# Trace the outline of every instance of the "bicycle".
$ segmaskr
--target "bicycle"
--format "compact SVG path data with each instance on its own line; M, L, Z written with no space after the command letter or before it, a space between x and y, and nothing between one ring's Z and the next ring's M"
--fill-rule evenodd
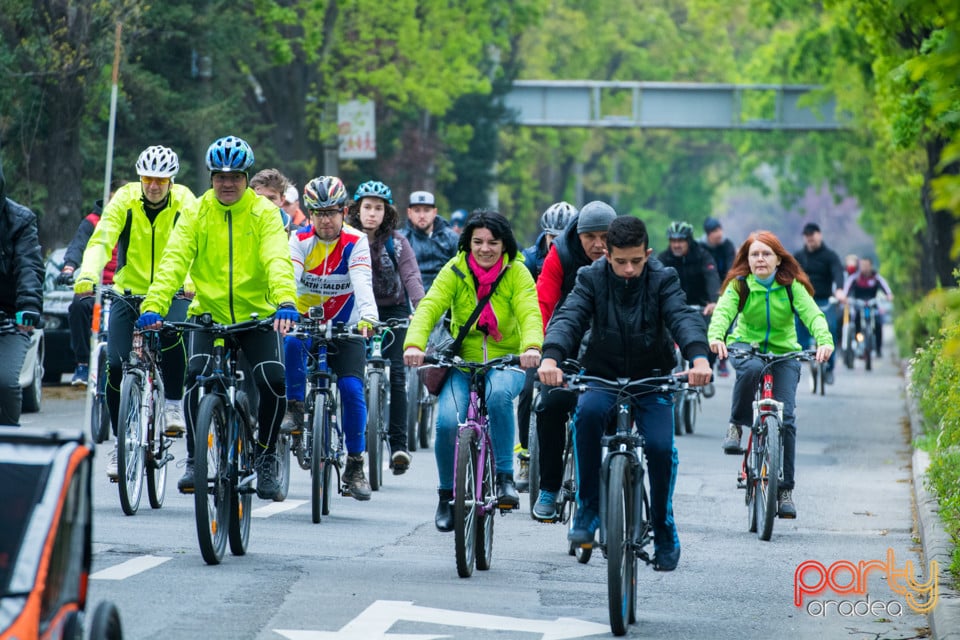
M246 553L250 533L252 496L257 475L255 465L257 441L255 435L257 424L246 392L240 388L245 380L244 372L238 369L239 346L237 335L250 330L271 331L274 319L261 320L253 313L250 320L228 325L214 323L210 314L204 314L195 322L165 322L163 327L179 331L193 331L210 334L213 338L213 348L210 357L209 373L198 376L197 383L200 387L200 399L195 423L194 486L195 521L201 555L207 564L215 565L221 563L228 541L232 555L242 556Z
M383 483L383 465L385 444L389 449L390 386L391 360L383 355L383 350L391 345L395 338L392 329L408 327L409 319L390 319L375 324L376 333L367 340L367 361L365 371L365 391L367 407L366 444L368 457L370 489L377 491Z
M701 409L701 395L704 391L699 387L692 387L686 382L682 382L674 398L674 432L676 436L694 433L696 425ZM675 344L675 360L677 364L673 371L674 375L688 370L678 345ZM697 309L702 310L702 307L691 307Z
M812 394L816 394L818 390L821 396L825 395L826 385L826 375L828 362L819 362L813 360L809 362L810 384L810 389ZM828 319L832 316L827 313L831 306L837 303L836 297L830 297L828 304L819 307L826 315ZM811 336L811 343L814 341Z
M853 368L855 359L860 358L864 359L865 370L872 371L872 360L873 352L876 348L874 330L875 315L878 311L878 303L876 299L864 300L854 298L850 300L852 307L851 318L854 323L859 319L860 331L849 331L845 345L844 361L849 368Z
M431 395L421 380L416 367L407 367L406 387L407 391L407 421L408 447L411 452L416 451L418 447L425 450L430 447L434 429L435 410L437 401L436 397Z
M598 389L616 395L616 431L601 439L603 455L600 470L600 505L599 546L607 561L608 611L613 635L625 635L628 625L636 622L637 558L651 565L655 560L645 549L653 541L653 531L649 516L650 506L648 491L644 480L646 473L642 451L644 439L636 428L632 400L641 396L655 393L672 395L680 392L688 376L675 374L634 380L626 379L611 380L579 373L564 375L568 388L577 393Z
M333 473L336 471L338 492L342 493L340 478L346 455L344 435L337 416L339 404L335 375L330 369L328 363L328 347L335 337L351 333L341 323L335 328L333 322L324 322L322 305L310 308L306 318L301 319L296 330L288 334L305 341L309 341L307 375L307 392L305 396L305 418L302 432L293 431L291 448L301 468L311 472L311 517L313 523L319 523L322 516L329 514L330 499L333 488Z
M135 330L132 335L131 351L123 364L117 425L117 482L121 508L126 515L132 516L138 511L145 475L149 504L154 509L161 508L165 498L167 465L175 457L168 451L172 445L171 434L167 433L164 412L165 393L160 364L162 350L160 342L160 332ZM145 296L128 293L121 295L113 293L106 294L106 299L113 298L137 309Z
M91 397L90 431L92 440L98 444L102 443L108 440L110 436L110 420L106 397L108 354L107 342L110 313L112 302L115 298L123 298L119 294L111 289L102 289L102 300L99 306L95 304L92 316L92 330L95 337L95 343L90 355L87 391Z
M472 362L438 353L424 356L424 364L454 367L466 372L469 382L469 399L466 420L459 424L454 455L454 478L453 503L456 563L458 574L461 578L471 577L474 567L486 571L491 567L495 511L506 514L512 507L499 507L494 481L496 473L486 407L486 374L489 370L509 368L519 364L519 357L515 355L504 356L484 362Z
M767 541L771 539L774 521L778 511L778 493L783 474L783 403L773 398L774 379L772 367L775 363L791 360L808 361L816 358L816 350L809 350L780 354L762 353L753 348L749 349L730 347L728 351L730 357L755 358L764 362L753 405L754 415L738 477L738 487L746 490L745 501L748 511L748 531L757 534L760 540Z

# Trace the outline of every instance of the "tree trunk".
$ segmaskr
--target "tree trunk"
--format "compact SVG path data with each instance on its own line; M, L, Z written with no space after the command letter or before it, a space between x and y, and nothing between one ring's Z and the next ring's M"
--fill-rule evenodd
M926 226L922 236L921 271L920 278L924 293L940 286L949 287L957 285L953 271L958 265L951 255L956 220L950 210L934 209L931 181L944 174L956 174L958 167L952 166L945 171L938 169L944 147L949 141L939 136L926 144L927 164L921 194L921 200Z

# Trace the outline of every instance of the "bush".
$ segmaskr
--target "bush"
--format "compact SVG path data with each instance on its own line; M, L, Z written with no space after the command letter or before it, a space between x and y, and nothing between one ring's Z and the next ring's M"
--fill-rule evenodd
M911 353L925 345L929 339L940 337L941 328L957 324L960 320L960 288L931 290L920 302L898 314L895 318L896 333L902 354Z

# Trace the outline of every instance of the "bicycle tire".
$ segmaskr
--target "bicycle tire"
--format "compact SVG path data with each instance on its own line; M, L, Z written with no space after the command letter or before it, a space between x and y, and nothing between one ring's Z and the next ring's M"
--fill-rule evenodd
M872 330L866 328L865 332L864 343L864 355L865 371L872 371L872 359L874 347L874 342ZM865 323L872 323L874 319L870 318L865 321Z
M809 372L809 380L810 392L815 395L817 393L818 389L819 368L817 363L811 362L808 370Z
M572 432L568 429L567 435L568 439L564 453L564 473L562 485L563 501L567 506L563 506L561 516L568 525L568 531L573 528L574 519L577 508L577 501L578 473L573 449ZM574 556L580 564L587 564L591 558L593 549L592 545L584 546L568 542L568 554Z
M683 421L686 434L694 434L699 412L700 396L698 392L688 390L684 392L686 396L683 409Z
M607 498L605 534L606 538L607 562L608 607L611 630L614 636L625 636L632 611L636 608L634 603L636 579L636 558L632 539L634 530L633 495L632 474L628 457L624 455L615 455L610 462L607 479Z
M273 501L280 502L285 500L289 492L291 461L291 435L286 433L281 433L278 437L276 448L278 463L278 469L279 489Z
M496 511L492 509L488 510L484 509L483 513L478 513L476 536L476 568L480 570L489 570L492 563L494 527ZM487 454L484 458L481 487L482 491L481 500L483 505L496 504L496 492L493 474L492 445L488 440L486 449Z
M771 539L774 522L777 516L778 494L781 455L780 448L780 424L779 419L771 415L761 417L763 435L761 439L760 459L761 465L756 485L755 506L757 510L757 534L760 540L767 541Z
M335 488L339 486L344 460L343 435L340 430L334 396L330 394L327 398L323 446L324 454L322 515L328 515L330 511L330 504ZM336 484L334 480L334 473L336 473Z
M319 393L315 396L311 427L311 514L313 523L320 523L323 510L326 456L325 440L326 408L324 395Z
M92 439L95 443L99 444L108 440L110 436L110 417L106 402L107 366L107 354L104 342L102 347L98 344L95 358L91 358L91 362L96 362L96 380L91 390L93 394L91 401L91 422L90 426Z
M408 451L413 452L417 451L419 442L419 436L418 432L420 408L419 405L419 384L418 369L414 367L406 367L406 379L405 390L407 402L406 422Z
M683 405L685 401L685 392L680 392L674 395L673 415L674 431L674 435L678 437L683 435L684 428L683 425Z
M122 379L117 438L118 491L121 507L124 513L129 516L136 514L141 498L144 475L144 452L142 447L144 423L142 411L142 374L129 372Z
M122 640L122 626L118 609L111 601L101 601L96 607L91 618L90 631L88 636L89 640Z
M825 397L826 381L826 371L827 363L821 362L817 364L817 368L819 372L819 376L821 381L820 386L820 395Z
M249 544L252 504L252 486L246 485L241 490L240 483L252 474L254 468L253 459L255 446L250 428L250 410L247 395L242 391L237 390L235 402L236 411L228 411L233 422L232 431L238 434L235 444L234 456L229 468L230 481L229 485L230 497L228 541L231 553L237 556L245 555Z
M165 457L167 449L164 432L165 432L164 397L162 388L155 386L152 391L151 398L152 408L151 413L154 417L151 427L148 431L148 441L146 466L148 499L151 508L158 509L162 507L165 498L167 474L167 469Z
M195 521L201 555L207 564L215 565L220 563L225 551L229 529L229 512L231 499L230 476L228 465L228 443L226 439L227 429L224 398L215 394L207 394L201 400L195 425L194 487Z
M754 504L755 494L755 480L757 476L757 465L754 449L755 442L751 431L749 438L747 447L744 453L743 471L746 473L745 482L745 504L747 508L748 520L748 531L751 533L757 533L757 511Z
M530 517L534 520L533 509L537 502L539 497L540 483L540 465L539 438L535 412L531 410L530 415L528 437L528 484L527 488L529 501Z
M454 522L456 563L458 575L462 578L471 577L475 565L476 553L477 526L476 473L477 451L476 433L471 429L464 429L457 436L457 458L455 474L454 499Z
M368 474L371 490L378 491L382 483L383 445L380 433L384 407L382 403L383 397L381 391L384 375L384 370L377 368L368 368L366 375L366 390L367 410L366 441L368 469Z
M424 385L420 384L420 409L418 427L419 443L421 449L427 449L431 446L433 439L435 427L436 399L430 396Z

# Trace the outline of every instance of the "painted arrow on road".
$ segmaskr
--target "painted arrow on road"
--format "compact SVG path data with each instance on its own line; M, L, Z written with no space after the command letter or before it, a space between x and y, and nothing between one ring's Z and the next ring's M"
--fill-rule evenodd
M426 634L387 634L388 630L399 620L422 622L440 625L474 628L488 630L518 631L541 635L542 640L565 640L609 633L609 629L606 625L570 618L558 618L554 620L541 620L482 614L417 606L411 602L378 600L372 604L338 631L290 630L274 630L290 640L343 640L361 638L368 640L431 640L450 637L446 635Z

